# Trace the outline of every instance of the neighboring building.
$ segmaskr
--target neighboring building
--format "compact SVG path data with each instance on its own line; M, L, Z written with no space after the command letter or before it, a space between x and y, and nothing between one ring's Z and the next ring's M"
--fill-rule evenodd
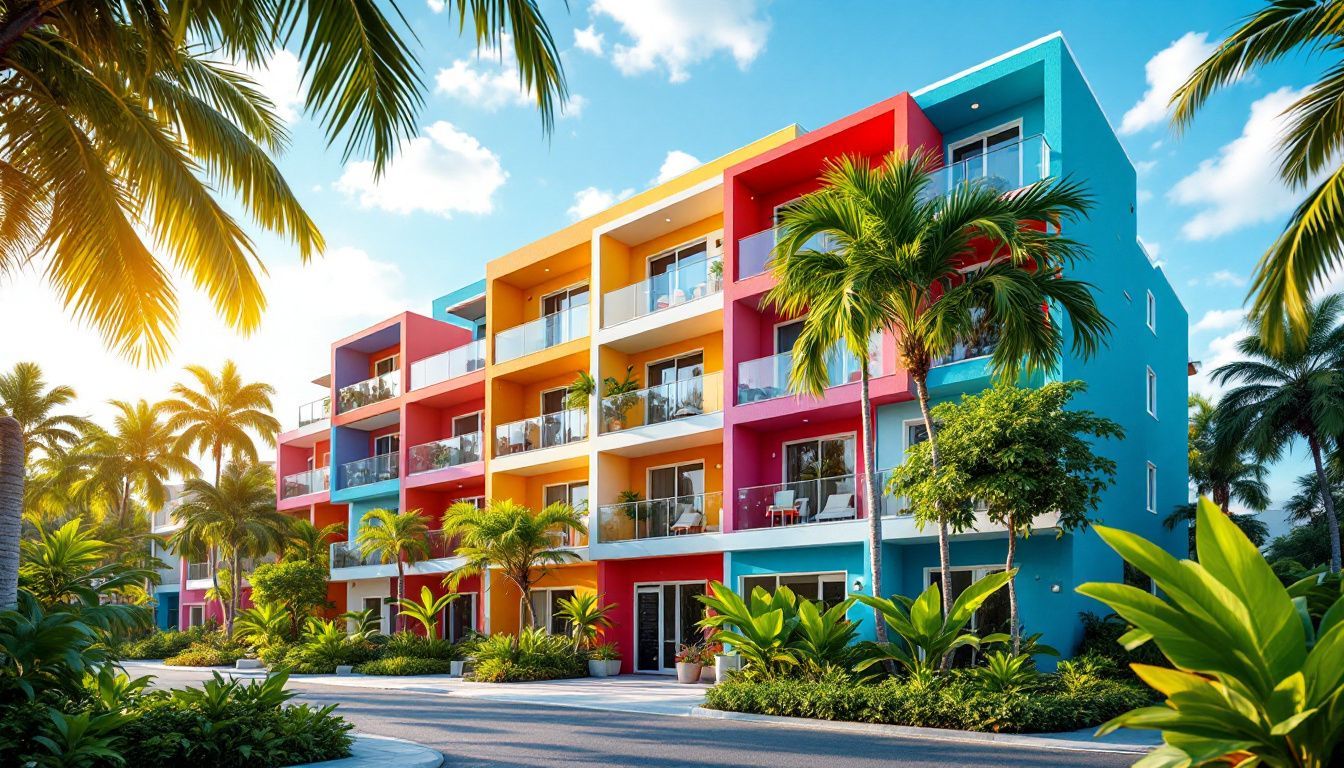
M1093 257L1071 271L1096 286L1097 303L1116 326L1111 345L1088 362L1069 356L1042 380L1084 379L1090 388L1077 404L1121 422L1127 438L1100 446L1119 468L1096 516L1184 552L1185 532L1162 529L1163 512L1185 501L1186 310L1136 240L1135 172L1058 33L919 91L900 94L810 133L788 127L487 264L485 280L434 301L431 318L406 312L334 343L322 398L300 409L299 427L280 436L277 472L281 510L322 523L344 522L353 536L368 509L422 510L434 522L453 501L511 498L534 508L561 500L587 510L590 534L567 541L581 561L552 569L530 598L539 622L557 632L556 603L576 591L596 590L615 606L609 638L622 647L626 671L670 672L678 645L693 638L707 581L721 579L737 590L784 584L813 599L834 600L869 586L865 509L855 492L856 476L898 465L909 442L923 439L911 386L889 337L875 343L873 392L878 438L877 467L862 467L857 446L860 416L856 362L838 354L830 366L835 383L821 399L791 397L784 386L799 319L779 316L761 304L773 280L765 269L777 209L816 187L825 161L849 153L877 159L900 147L929 147L946 157L934 189L985 176L1005 190L1066 174L1085 181L1097 202L1088 220L1069 225L1068 235L1088 245ZM1020 549L1018 592L1026 629L1067 650L1078 640L1080 611L1103 609L1073 592L1084 580L1122 580L1122 563L1092 532L1057 537L1046 518ZM895 498L882 500L886 591L915 594L938 575L934 532L919 530ZM443 623L447 633L517 630L521 598L510 586L488 577L465 582ZM389 622L395 567L364 562L342 542L332 552L332 612L373 607ZM1002 565L1005 533L987 523L953 540L954 591ZM986 337L940 363L929 381L936 400L989 386ZM638 382L631 391L571 410L565 393L580 372ZM436 534L431 559L411 566L409 592L424 585L441 594L441 577L462 563ZM995 622L1002 607L989 606L978 621ZM872 614L856 609L869 634Z

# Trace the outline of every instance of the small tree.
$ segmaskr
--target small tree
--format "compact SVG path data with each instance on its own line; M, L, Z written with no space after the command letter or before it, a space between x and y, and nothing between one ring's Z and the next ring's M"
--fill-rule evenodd
M384 564L395 563L397 568L397 600L399 605L405 598L405 565L417 562L428 556L427 537L428 533L427 518L415 510L402 514L388 509L372 509L363 516L356 540L362 557L376 557ZM404 629L404 619L399 612L395 630Z
M283 561L278 563L258 565L249 577L252 587L252 602L257 605L277 605L283 608L289 618L290 637L297 637L307 617L317 613L329 605L327 597L327 568L321 564L305 561Z
M419 600L405 599L398 601L399 615L418 622L423 626L427 638L433 639L438 637L439 618L448 605L460 596L458 593L448 593L436 598L428 586L422 586Z
M1093 452L1093 439L1123 438L1123 429L1114 422L1089 411L1065 409L1072 397L1086 388L1080 381L1050 383L1038 388L1021 388L1002 384L955 402L944 403L932 409L939 432L940 470L926 473L922 482L913 479L929 460L925 444L914 446L901 475L905 492L940 499L959 511L963 523L972 511L972 499L984 505L989 520L1006 528L1008 535L1005 571L1013 572L1018 538L1030 536L1036 517L1054 513L1059 534L1088 527L1090 513L1100 501L1100 493L1112 483L1116 463ZM1020 651L1020 631L1015 583L1008 581L1010 628L1014 653Z

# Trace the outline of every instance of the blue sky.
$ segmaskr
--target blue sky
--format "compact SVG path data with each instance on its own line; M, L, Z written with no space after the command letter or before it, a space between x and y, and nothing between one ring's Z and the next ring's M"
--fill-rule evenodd
M793 122L814 128L896 93L921 87L1056 30L1062 30L1140 173L1140 235L1163 266L1191 314L1191 356L1214 365L1232 355L1247 277L1298 195L1273 182L1273 142L1282 105L1319 72L1313 61L1290 61L1235 85L1214 100L1185 135L1173 136L1162 113L1166 94L1239 17L1259 6L1252 2L962 2L953 13L946 4L799 0L570 0L543 0L576 100L548 139L535 112L519 94L507 61L475 57L447 13L435 13L433 0L404 0L402 7L424 47L421 58L430 90L419 123L425 130L406 147L384 183L373 185L358 161L342 167L339 148L328 148L313 120L296 112L297 74L291 57L280 51L258 78L291 118L292 147L277 161L326 236L329 252L319 263L302 268L286 243L259 235L258 249L271 271L272 310L258 336L239 340L220 326L197 295L185 295L178 348L169 366L145 372L105 354L91 331L74 325L32 277L0 287L0 318L42 329L4 343L4 358L39 360L52 376L76 384L86 410L99 414L107 397L159 397L187 361L211 364L233 356L250 375L277 382L277 407L286 426L293 407L320 394L306 382L324 369L327 343L404 308L427 312L430 299L484 275L484 262L566 224L585 207L648 187L663 171L710 159ZM1300 454L1275 469L1274 500L1281 503L1306 463Z

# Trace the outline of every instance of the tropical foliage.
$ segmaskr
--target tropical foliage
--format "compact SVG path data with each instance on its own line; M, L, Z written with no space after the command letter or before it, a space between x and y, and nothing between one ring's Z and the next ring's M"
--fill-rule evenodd
M199 390L179 382L170 389L173 396L161 404L163 412L168 415L167 428L176 433L177 449L183 453L194 451L206 454L213 461L215 483L219 483L226 452L232 461L253 464L259 459L253 435L259 437L265 445L274 447L280 423L271 415L273 387L261 382L244 383L235 364L231 361L225 361L218 374L198 365L188 366L186 370L195 378Z
M745 662L743 674L754 679L766 679L797 674L814 677L833 667L847 670L857 658L852 644L858 629L857 623L848 619L846 614L854 603L853 597L830 606L800 598L788 587L780 587L771 594L758 586L745 600L720 582L711 582L708 594L698 597L711 611L698 625L711 631L710 642L732 646Z
M506 634L495 634L476 642L473 652L476 663L472 676L477 682L514 682L582 677L588 674L584 658L575 652L571 642L562 636L553 636L538 628L525 626L517 636Z
M356 538L362 557L377 558L382 564L395 563L397 570L396 595L399 602L405 600L405 565L420 561L428 556L427 538L428 533L427 518L415 510L402 514L388 509L374 509L364 513ZM404 618L399 615L397 630L404 629Z
M92 424L87 418L61 411L72 404L76 396L75 390L70 386L59 385L48 387L39 366L31 362L18 362L9 373L0 373L0 416L11 416L18 420L26 449L30 452L36 449L47 455L59 455L81 440Z
M419 623L424 630L426 638L437 638L439 634L439 618L451 602L459 596L454 593L449 593L435 597L429 587L422 585L419 600L409 599L398 600L399 615Z
M569 598L559 600L557 616L565 621L570 629L570 634L576 651L590 649L598 643L603 633L612 626L610 615L616 604L601 602L601 596L592 592L580 592Z
M286 638L296 637L308 617L316 614L328 607L328 583L329 571L325 566L306 561L286 561L277 563L264 563L257 566L249 576L252 602L259 607L264 606L281 610L287 618Z

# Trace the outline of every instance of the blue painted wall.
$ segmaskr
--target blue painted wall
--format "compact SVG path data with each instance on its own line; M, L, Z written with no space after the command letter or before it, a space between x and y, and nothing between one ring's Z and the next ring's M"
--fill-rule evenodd
M479 338L482 334L476 332L484 327L485 319L473 320L462 318L449 312L449 308L456 306L464 302L485 295L486 281L481 279L433 300L431 316L435 319L453 324L472 331Z
M156 593L155 622L157 627L161 630L166 630L178 625L180 595L177 591Z
M866 545L862 542L845 544L777 549L725 552L725 568L726 584L741 594L743 577L756 575L833 572L842 571L846 574L845 582L847 591L851 590L855 579L861 579L865 591L869 588L871 577ZM873 639L872 610L863 606L854 606L847 615L853 620L860 621L860 639Z

